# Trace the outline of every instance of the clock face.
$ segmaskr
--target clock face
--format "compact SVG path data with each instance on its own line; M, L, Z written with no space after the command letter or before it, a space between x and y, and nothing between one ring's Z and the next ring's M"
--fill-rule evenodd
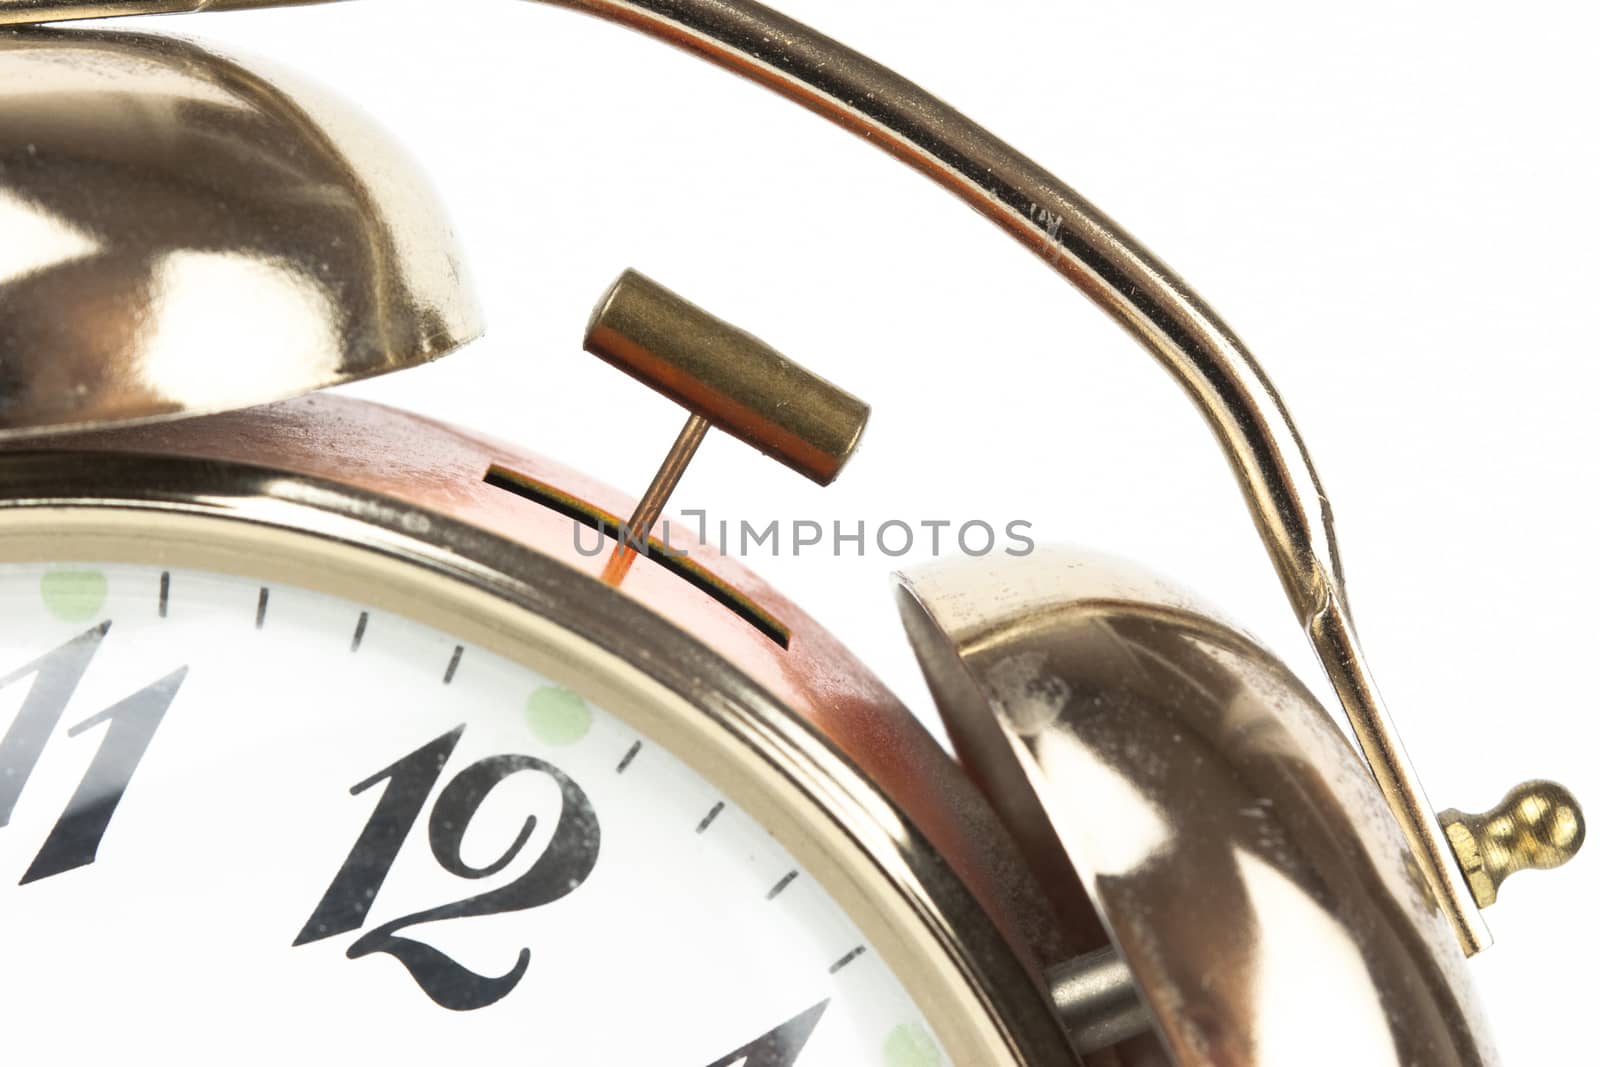
M181 569L81 563L0 565L0 989L6 1057L17 1062L106 1063L157 1053L168 1063L491 1063L687 1067L933 1067L948 1061L908 993L837 904L761 825L675 757L593 702L521 666L410 620L303 589Z

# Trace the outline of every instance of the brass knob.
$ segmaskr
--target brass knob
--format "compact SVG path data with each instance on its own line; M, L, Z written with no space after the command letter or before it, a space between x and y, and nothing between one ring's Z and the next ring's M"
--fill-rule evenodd
M1480 908L1493 904L1503 881L1515 872L1528 868L1551 869L1566 863L1578 852L1585 838L1585 823L1579 803L1566 788L1552 781L1536 780L1516 785L1496 807L1484 814L1468 814L1452 809L1440 813L1439 820Z

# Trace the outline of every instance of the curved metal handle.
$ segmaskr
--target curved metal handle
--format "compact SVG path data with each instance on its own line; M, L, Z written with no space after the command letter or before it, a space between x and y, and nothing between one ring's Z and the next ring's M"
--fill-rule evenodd
M1306 449L1278 394L1254 358L1227 326L1174 272L1065 183L992 134L906 79L802 24L748 0L539 0L605 18L652 35L785 95L871 142L950 190L1035 253L1134 335L1174 375L1203 413L1226 453L1281 582L1352 724L1360 746L1436 898L1469 955L1490 944L1489 933L1379 694L1354 630L1337 551L1332 514ZM303 0L0 0L0 24L97 15L328 2Z
M1272 383L1240 340L1172 270L1060 179L948 105L892 71L833 40L762 5L741 0L542 0L619 22L689 51L787 96L873 143L944 186L1029 248L1123 326L1173 374L1201 410L1226 453L1282 584L1352 724L1361 748L1443 911L1469 956L1492 943L1485 922L1380 696L1354 631L1337 548L1332 513L1305 446Z

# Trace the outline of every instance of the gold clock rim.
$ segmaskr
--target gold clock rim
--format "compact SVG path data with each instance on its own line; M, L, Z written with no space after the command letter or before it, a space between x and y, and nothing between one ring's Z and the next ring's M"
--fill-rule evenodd
M295 585L407 617L519 663L583 694L671 752L759 821L847 913L908 992L954 1063L1017 1064L1076 1061L1037 984L931 845L882 793L811 727L708 647L646 607L625 600L622 620L596 619L586 597L594 579L532 550L474 528L349 487L256 467L170 457L32 453L0 459L0 562L78 561L180 566ZM647 655L630 661L599 635L623 633ZM697 668L672 679L685 638L696 654ZM582 628L550 609L559 604L588 625Z

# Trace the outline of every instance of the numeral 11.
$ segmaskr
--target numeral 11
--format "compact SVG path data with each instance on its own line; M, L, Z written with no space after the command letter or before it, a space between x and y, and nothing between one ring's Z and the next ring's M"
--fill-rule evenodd
M67 736L74 737L101 724L108 724L102 742L74 793L21 880L23 885L93 863L102 839L136 769L187 673L187 668L182 668L67 729ZM0 691L30 676L34 677L17 716L0 741L0 828L8 825L16 805L88 667L111 626L107 621L0 679Z

